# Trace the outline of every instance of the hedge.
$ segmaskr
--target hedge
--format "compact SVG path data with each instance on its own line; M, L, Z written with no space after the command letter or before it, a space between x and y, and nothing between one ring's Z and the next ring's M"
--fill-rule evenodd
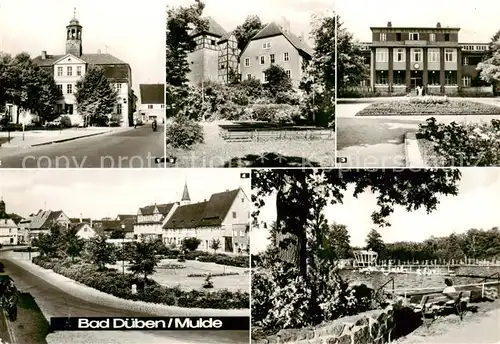
M239 273L235 272L230 272L228 273L219 273L201 274L188 274L187 277L208 277L206 276L215 277L234 276L239 275Z
M47 269L51 269L55 272L76 281L103 292L109 294L122 298L137 301L151 302L174 306L190 308L235 309L240 309L249 308L249 292L232 292L227 290L213 291L200 291L196 290L184 291L178 287L172 288L160 285L155 281L148 278L146 288L138 288L138 293L134 295L131 291L132 284L140 284L144 285L144 281L129 273L123 274L114 269L108 269L104 271L98 271L94 265L85 263L77 260L75 264L69 260L61 260L39 256L32 259L33 263Z

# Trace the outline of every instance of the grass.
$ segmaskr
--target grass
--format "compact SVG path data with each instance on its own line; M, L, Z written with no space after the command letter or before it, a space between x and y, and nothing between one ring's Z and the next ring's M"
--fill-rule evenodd
M449 100L441 102L412 101L410 97L409 99L376 103L371 104L359 112L356 116L410 116L433 115L451 115L455 116L466 115L500 115L500 107L493 105L464 100Z
M167 147L167 156L175 156L177 159L174 167L233 167L278 166L282 165L293 166L333 166L335 162L335 140L314 140L300 139L262 140L246 142L229 142L222 139L219 135L219 125L215 123L203 123L205 143L193 145L190 150ZM275 159L275 155L281 155L280 159Z

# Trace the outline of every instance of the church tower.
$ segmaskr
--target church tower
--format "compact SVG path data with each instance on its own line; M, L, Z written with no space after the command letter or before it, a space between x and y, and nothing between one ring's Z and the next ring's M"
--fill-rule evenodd
M83 53L82 48L82 27L79 22L76 18L76 9L75 9L73 18L70 22L66 27L67 32L66 45L66 54L71 54L77 57L81 57L82 53Z
M190 201L190 196L188 190L187 182L185 182L183 193L181 200L181 205L185 205L190 204L191 200Z
M2 198L1 200L0 198L0 218L6 218L7 216L6 209L6 205Z

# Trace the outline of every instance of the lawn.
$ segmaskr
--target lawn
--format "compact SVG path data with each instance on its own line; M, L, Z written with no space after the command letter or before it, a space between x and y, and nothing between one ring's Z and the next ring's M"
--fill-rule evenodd
M196 144L189 150L167 147L167 156L173 156L177 159L174 167L232 167L285 166L307 167L316 166L333 166L335 162L335 140L293 139L263 139L244 142L227 142L219 134L219 123L203 123L205 143L201 144Z
M150 277L157 282L168 287L174 287L178 286L183 290L188 291L194 289L203 290L202 285L205 279L204 277L187 277L191 274L204 274L239 273L239 275L227 276L221 276L211 277L214 284L213 291L227 289L230 291L244 291L249 292L250 276L248 269L235 267L225 266L213 263L207 263L188 260L182 263L172 259L162 259L157 268L157 272ZM165 264L172 265L186 266L185 268L173 269L162 268ZM121 272L122 266L121 262L118 262L114 265L110 265L109 268L114 268Z
M486 104L460 99L461 100L450 99L446 97L424 97L422 98L412 98L371 104L356 114L356 116L399 116L444 115L500 115L500 107L494 105Z

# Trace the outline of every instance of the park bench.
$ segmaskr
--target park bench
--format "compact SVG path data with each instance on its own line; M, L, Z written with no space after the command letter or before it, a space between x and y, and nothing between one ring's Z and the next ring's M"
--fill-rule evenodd
M460 291L458 292L450 293L449 296L439 293L423 295L419 303L415 304L410 299L410 307L412 307L415 313L420 313L422 317L422 320L425 326L428 326L427 319L431 318L434 322L438 317L453 313L457 314L461 321L468 309L468 304L470 299L471 293L470 291Z

